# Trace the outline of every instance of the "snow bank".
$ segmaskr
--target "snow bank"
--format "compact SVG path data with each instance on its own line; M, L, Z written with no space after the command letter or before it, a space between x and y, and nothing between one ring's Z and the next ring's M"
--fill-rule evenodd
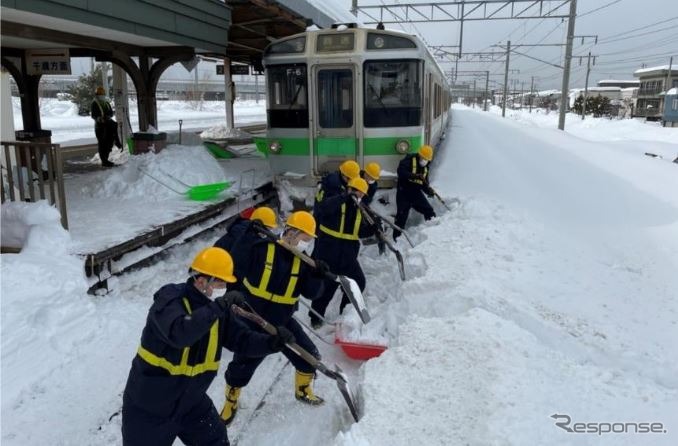
M204 131L200 135L200 137L205 140L214 139L219 139L236 138L243 139L252 137L252 135L244 131L237 128L229 128L225 125L217 125L219 126L212 127Z
M2 219L3 245L6 232L12 232L16 241L22 241L23 248L20 254L3 254L1 268L2 284L2 403L3 419L8 418L6 408L20 403L20 394L33 385L39 385L41 379L62 362L63 355L72 354L79 341L88 336L95 336L95 327L89 327L83 322L93 313L93 306L86 295L87 287L82 259L69 255L70 236L61 226L59 213L45 202L35 203L6 203L2 205Z
M128 163L111 171L109 175L99 183L83 184L80 193L81 197L106 199L113 197L121 200L142 198L146 201L160 201L178 197L185 193L190 186L220 182L225 182L224 172L215 158L202 146L193 146L171 145L164 150L156 154L150 153L130 157Z

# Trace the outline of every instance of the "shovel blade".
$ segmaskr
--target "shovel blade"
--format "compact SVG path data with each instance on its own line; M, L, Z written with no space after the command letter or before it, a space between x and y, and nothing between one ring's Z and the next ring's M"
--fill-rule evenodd
M350 410L351 414L356 422L358 422L360 418L357 405L356 400L350 388L347 377L337 364L335 365L334 378L337 384L338 388Z
M361 320L364 324L368 323L371 319L358 284L351 278L344 276L337 276L337 281L341 284L342 289L349 299L351 303L355 308Z

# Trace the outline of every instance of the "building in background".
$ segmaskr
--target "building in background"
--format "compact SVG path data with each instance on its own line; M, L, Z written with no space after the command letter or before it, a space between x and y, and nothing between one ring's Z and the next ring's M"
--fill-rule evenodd
M634 113L634 117L644 117L649 120L661 120L664 103L664 97L667 90L678 87L678 66L672 68L669 74L669 65L640 69L635 71L634 76L639 78L640 85L637 97L637 102Z

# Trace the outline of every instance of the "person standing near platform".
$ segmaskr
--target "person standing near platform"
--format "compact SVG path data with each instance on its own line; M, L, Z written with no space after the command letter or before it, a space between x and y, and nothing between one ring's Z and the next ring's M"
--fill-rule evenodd
M116 165L108 160L114 144L119 148L122 147L117 130L117 124L113 119L113 110L109 100L105 95L103 87L99 86L96 90L96 95L91 105L91 116L95 123L95 133L97 140L98 150L101 161L103 167L112 167Z
M319 206L318 230L318 237L313 254L313 258L326 263L333 274L344 275L355 280L362 292L365 288L366 280L358 260L358 256L360 248L360 238L368 237L374 234L374 228L363 221L361 212L357 203L368 193L368 185L364 179L357 177L349 181L347 191L343 193L324 200ZM338 286L338 282L326 279L322 296L312 302L312 309L322 317ZM314 312L308 312L313 328L320 328L323 322ZM350 301L344 293L340 306L340 313Z
M224 294L226 284L235 282L232 259L226 250L210 246L196 255L189 269L190 277L185 283L165 285L156 292L141 337L141 342L133 361L123 395L122 422L123 446L171 446L177 437L185 444L207 446L228 446L229 442L226 429L212 401L206 392L218 370L222 348L227 348L240 354L262 356L282 349L285 343L294 342L294 336L284 327L277 327L277 336L271 336L250 329L230 312L231 305L243 305L243 294L235 290Z
M234 263L234 275L241 281L244 277L249 264L249 252L254 243L264 238L257 230L257 225L261 225L266 229L273 232L277 231L278 225L278 219L275 212L272 208L265 206L261 206L253 211L249 219L238 216L235 220L227 229L227 233L215 242L215 246L227 250L232 256ZM242 282L238 282L229 286L229 289L242 289Z
M397 172L398 178L396 197L397 211L395 219L395 224L401 228L405 226L411 208L423 215L425 220L429 220L436 216L432 207L424 195L431 197L435 195L428 182L429 172L428 165L433 158L433 148L428 145L423 145L416 154L408 154L400 161ZM402 234L399 230L394 229L393 234L394 241Z
M368 190L367 194L363 197L362 202L368 205L370 205L376 193L378 186L377 182L380 178L381 168L379 164L375 162L371 162L366 165L364 170L361 173L361 177L367 182L368 186Z
M293 317L298 305L298 300L300 296L313 300L322 292L323 282L322 278L327 271L327 265L323 262L317 262L317 269L312 269L291 252L272 240L262 240L254 243L249 250L249 265L243 281L246 304L255 312L270 323L287 328L293 335L299 345L316 358L320 358L319 351L300 325ZM249 382L266 355L255 356L235 353L225 373L226 386L224 406L221 413L221 418L227 426L233 421L238 409L238 401L242 390ZM316 225L314 217L306 211L296 211L288 217L282 237L283 241L301 251L306 251L315 237ZM290 361L295 369L295 382L294 393L297 400L310 405L319 405L323 403L323 399L314 394L312 386L315 371L313 367L292 350L286 348L281 351Z

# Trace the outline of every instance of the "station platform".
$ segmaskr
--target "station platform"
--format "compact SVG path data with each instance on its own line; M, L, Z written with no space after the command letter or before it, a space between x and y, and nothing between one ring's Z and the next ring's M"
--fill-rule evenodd
M64 179L68 206L69 230L72 240L72 252L83 258L91 291L107 287L106 280L112 275L118 274L148 260L162 251L214 227L228 222L245 209L278 199L267 160L254 154L250 156L230 159L214 159L203 146L176 146L169 147L167 154L132 156L123 153L110 157L120 165L107 169L100 168L97 161L80 161L65 169ZM215 182L214 178L231 183L229 187L213 199L206 201L193 201L181 190L182 184L178 174L187 183L196 184L196 178L205 178L205 183ZM174 175L155 165L173 169ZM152 174L147 169L155 168Z

